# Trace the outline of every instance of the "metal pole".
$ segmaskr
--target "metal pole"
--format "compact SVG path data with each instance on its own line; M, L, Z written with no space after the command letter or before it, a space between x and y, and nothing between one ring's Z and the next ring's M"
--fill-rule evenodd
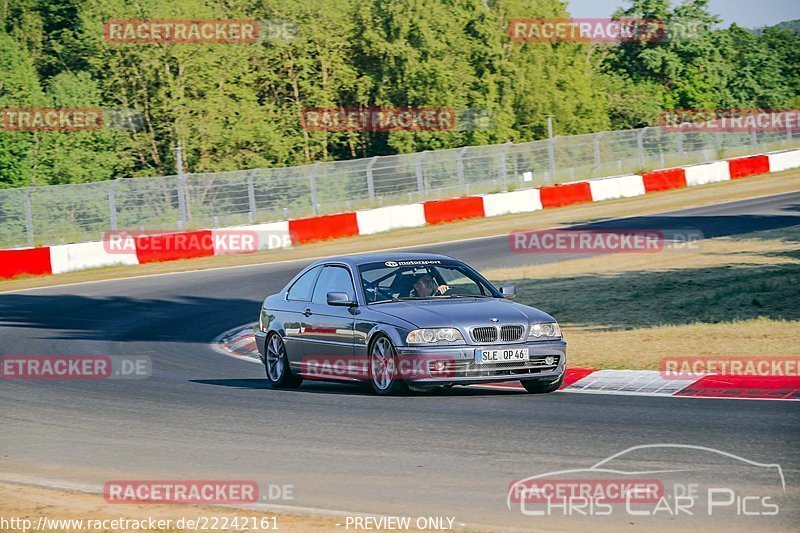
M594 151L595 167L598 168L600 167L601 163L600 142L603 135L603 131L595 134L594 139Z
M677 133L678 152L681 154L685 153L684 152L683 137L683 130L679 129Z
M108 195L109 205L110 227L113 231L118 229L117 220L117 211L116 202L115 191L120 182L121 178L117 178L111 185L109 189Z
M508 192L507 179L506 155L512 144L510 141L502 145L501 149L499 161L500 169L500 176L502 184L502 192Z
M183 172L182 151L181 143L179 140L176 146L176 168L178 176L178 187L177 191L180 216L179 224L182 229L186 228L188 224L187 208L185 194L185 176Z
M752 129L750 133L751 139L751 143L754 149L758 148L758 144L757 133L755 129Z
M374 188L374 184L373 165L378 161L378 156L375 156L368 162L366 170L367 184L368 196L371 202L374 200L375 194Z
M637 146L639 158L639 162L642 167L645 163L645 158L643 138L647 129L646 127L639 130L637 134Z
M309 184L310 188L311 204L312 210L315 215L319 214L319 210L317 194L316 183L316 173L321 163L316 163L310 166L309 171Z
M556 139L553 134L553 127L552 116L548 114L547 118L548 126L548 136L549 140L548 147L549 165L551 181L555 180L556 169L555 162L555 145Z
M469 147L470 146L466 146L461 148L458 155L457 164L457 170L458 190L463 192L465 180L464 175L464 156Z
M26 225L28 240L28 244L33 247L34 243L34 233L32 220L31 203L31 189L27 188L25 191L24 204L24 208L26 221Z
M249 213L248 217L251 224L255 222L256 216L256 202L254 188L254 177L256 172L257 171L253 170L248 173L247 178L248 201L249 205Z
M424 151L420 153L419 152L416 164L416 173L418 193L421 199L425 193L425 189L423 169L422 165L427 151Z

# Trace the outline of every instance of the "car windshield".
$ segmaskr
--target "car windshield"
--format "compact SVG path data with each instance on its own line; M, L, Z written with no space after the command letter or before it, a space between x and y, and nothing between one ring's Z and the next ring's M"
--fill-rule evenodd
M378 303L402 300L422 300L448 298L486 298L499 297L497 290L476 272L465 264L457 261L435 260L416 260L394 261L388 261L365 264L359 267L362 285L367 303Z

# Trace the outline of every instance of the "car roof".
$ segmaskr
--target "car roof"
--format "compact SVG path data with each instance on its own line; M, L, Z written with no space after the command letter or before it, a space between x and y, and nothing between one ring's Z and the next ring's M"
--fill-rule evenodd
M375 253L339 256L331 257L316 261L313 265L325 264L326 263L337 262L355 266L376 262L390 261L429 260L453 260L455 259L447 255L424 253L408 253L385 252L381 253Z

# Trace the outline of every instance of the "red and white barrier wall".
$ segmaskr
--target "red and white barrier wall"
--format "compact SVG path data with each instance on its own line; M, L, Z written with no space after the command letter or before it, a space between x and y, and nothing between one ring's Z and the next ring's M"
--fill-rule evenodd
M660 191L732 180L751 176L800 168L800 150L790 150L650 172L639 175L618 176L524 190L387 207L248 226L128 237L123 252L108 249L107 243L93 242L24 249L0 250L0 278L10 278L20 275L46 275L107 266L139 264L288 247L309 242L378 233L396 229L417 227L465 219L491 217L514 213L522 213L586 202L594 202L639 196ZM255 235L257 246L234 248L226 237L237 231Z

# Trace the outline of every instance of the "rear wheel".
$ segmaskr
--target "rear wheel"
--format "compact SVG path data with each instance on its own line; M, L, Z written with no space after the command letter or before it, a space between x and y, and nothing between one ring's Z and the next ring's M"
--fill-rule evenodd
M278 388L294 388L299 386L302 382L302 378L291 373L284 343L279 334L273 333L268 338L266 342L266 355L264 359L264 363L267 377L272 386Z
M373 389L376 394L388 396L393 395L400 395L408 393L409 389L405 381L401 378L398 368L396 352L391 342L386 336L380 335L373 342L371 346L369 359L370 379L370 383Z
M564 373L556 381L536 380L521 380L521 383L527 392L533 394L541 394L554 392L560 388L564 380Z

